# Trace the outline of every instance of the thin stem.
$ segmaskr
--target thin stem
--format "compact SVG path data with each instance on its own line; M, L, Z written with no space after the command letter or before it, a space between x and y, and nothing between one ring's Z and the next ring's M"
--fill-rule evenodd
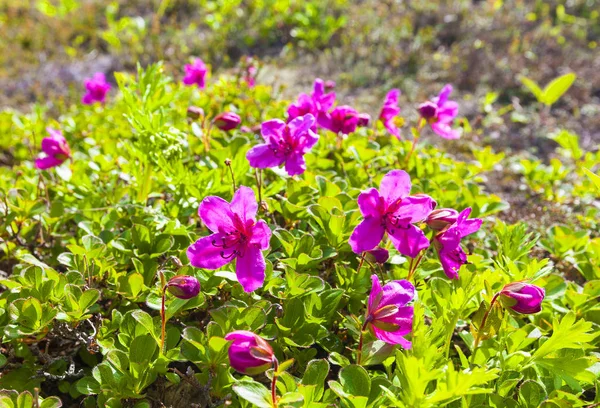
M417 258L411 259L411 262L409 272L407 278L410 281L417 269L425 253L425 251L421 251ZM416 260L413 264L414 259L416 259Z
M475 339L473 349L473 354L474 354L481 340L481 333L484 329L489 315L500 293L496 293L492 299L490 305L488 309L484 315Z
M414 136L411 147L411 149L409 152L405 161L405 166L407 167L410 161L410 159L414 151L420 137L421 130L422 130L425 124L424 118L420 118L417 126L416 133Z
M271 392L273 407L276 408L278 407L277 400L276 386L277 378L277 373L279 366L278 361L275 357L273 363L274 364L273 369L273 374L271 386Z
M359 365L361 364L362 356L362 352L364 336L364 333L370 320L371 319L367 318L361 329L359 340L359 343L357 351L357 363L355 364Z
M237 189L236 186L235 178L231 165L231 161L230 159L226 159L225 162L225 164L229 169L231 175L233 188L234 194Z
M262 179L261 175L259 175L259 170L255 168L255 177L257 185L258 191L258 193L259 211L261 211L262 207ZM260 170L261 174L263 170Z
M365 254L363 251L360 262L359 263L359 267L358 265L357 272L356 271L357 275L360 271L365 260Z
M164 348L166 333L166 314L165 305L166 295L167 285L164 285L162 291L161 317L161 337L160 354L164 353Z

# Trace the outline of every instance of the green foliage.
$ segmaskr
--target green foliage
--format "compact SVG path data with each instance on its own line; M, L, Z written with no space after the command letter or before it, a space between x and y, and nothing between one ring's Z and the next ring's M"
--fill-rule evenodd
M572 73L569 73L554 79L542 90L533 80L523 76L520 79L522 83L536 98L542 104L549 106L553 105L562 95L566 93L576 79L576 75Z

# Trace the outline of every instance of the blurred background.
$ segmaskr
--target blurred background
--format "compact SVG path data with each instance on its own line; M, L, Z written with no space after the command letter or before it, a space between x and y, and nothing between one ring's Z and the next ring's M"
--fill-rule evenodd
M462 123L473 137L494 147L511 151L527 149L544 158L557 145L544 136L559 125L579 135L581 145L587 149L594 149L600 141L600 0L543 1L539 0L451 0L445 1L353 0L0 0L0 108L29 109L34 101L51 108L53 104L76 102L81 96L83 79L100 70L114 83L113 71L133 71L138 60L142 65L162 59L174 77L180 80L184 64L198 56L212 67L213 77L221 73L239 74L246 57L253 56L259 60L258 82L272 85L287 98L294 98L297 93L309 90L315 76L336 81L339 99L373 115L378 112L383 97L390 87L402 89L401 105L405 116L415 115L416 103L437 93L443 84L452 83L461 106ZM567 93L549 109L540 109L533 94L521 83L522 75L543 86L556 77L569 72L575 73L578 79Z

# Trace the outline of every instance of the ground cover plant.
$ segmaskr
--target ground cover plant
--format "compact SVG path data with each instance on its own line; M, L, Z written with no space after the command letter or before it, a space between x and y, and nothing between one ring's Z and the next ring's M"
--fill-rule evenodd
M566 69L548 79L522 74L516 81L525 108L501 89L481 95L477 116L467 114L474 104L465 97L468 79L426 82L417 97L408 78L409 98L403 88L376 83L368 92L381 97L352 98L352 86L361 80L350 73L289 83L287 91L260 72L273 62L240 54L262 46L307 51L294 61L319 60L321 52L335 56L349 45L336 34L354 32L357 48L374 39L347 22L359 18L352 2L293 4L287 16L284 2L257 2L247 9L236 2L161 2L149 18L119 15L120 2L105 10L107 25L101 36L111 49L127 50L122 69L110 73L94 69L65 89L42 90L26 108L18 98L0 112L0 352L0 407L331 407L591 407L600 405L599 312L600 282L599 191L600 152L565 121L569 96L593 79ZM190 53L183 41L177 58L162 52L161 43L185 30L173 24L188 7L206 10L212 52ZM73 30L92 43L99 39L82 24L98 13L99 3L38 1L29 6L46 28L72 17ZM585 38L585 48L599 35L593 28L598 16L588 2L575 9L552 8L559 22L551 37L558 43ZM522 151L485 139L483 132L517 132L543 131L543 142ZM1 22L11 36L27 36L12 20L28 21L20 4L7 3ZM541 18L542 31L549 11L536 2L526 19ZM246 18L261 22L243 30L234 30ZM410 15L424 10L391 4ZM132 35L152 23L150 35ZM157 59L142 55L148 43ZM598 109L598 100L591 100L587 112ZM426 29L417 38L433 42ZM434 25L439 34L453 27ZM274 36L274 27L289 35Z

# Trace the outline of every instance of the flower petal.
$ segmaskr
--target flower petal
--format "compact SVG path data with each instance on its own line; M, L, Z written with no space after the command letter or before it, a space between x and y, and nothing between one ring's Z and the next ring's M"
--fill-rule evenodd
M461 135L460 131L456 129L452 129L448 124L439 122L431 124L432 130L437 134L443 138L448 139L459 139Z
M39 158L35 160L35 164L36 168L43 170L58 166L64 162L64 160L61 160L51 156L46 156L48 157Z
M198 213L203 223L207 226L209 230L215 233L220 232L231 232L235 230L233 222L233 214L231 210L230 205L227 201L217 196L209 196L204 198L199 207Z
M289 176L299 175L305 172L306 168L305 161L303 155L299 154L292 154L286 158L285 163L285 169Z
M233 196L230 207L232 212L240 217L244 224L250 220L255 221L258 208L258 205L254 191L250 188L245 186L240 186Z
M428 248L430 243L426 237L422 230L411 224L405 224L407 225L388 226L387 231L391 241L395 248L403 255L415 258L421 250Z
M311 128L302 136L300 138L298 142L298 153L303 154L307 153L318 141L319 137Z
M397 280L387 283L383 288L383 295L380 303L379 308L389 305L403 306L413 300L415 291L413 284L406 280Z
M380 194L386 201L389 205L395 202L399 199L406 197L410 193L411 185L410 175L402 170L394 170L387 173L383 178L380 184Z
M262 144L253 147L247 152L246 157L248 160L251 167L258 168L266 168L277 167L284 162L284 157L277 157L273 151L268 144Z
M380 329L374 326L371 326L376 338L390 344L396 344L400 345L405 349L409 349L412 347L412 343L408 340L403 337L403 335L398 332L388 332Z
M372 288L369 296L368 309L368 314L374 313L379 307L379 304L381 300L383 293L381 285L379 279L377 275L373 274L371 277L372 283Z
M466 263L467 259L466 255L459 245L456 250L450 251L439 251L438 253L441 265L446 275L451 279L458 279L458 274L460 267Z
M259 220L252 228L252 236L248 242L252 245L257 245L260 249L265 250L269 248L269 242L272 234L270 229L267 224L264 220Z
M305 133L314 125L315 121L315 117L311 114L306 114L306 115L298 117L289 122L288 125L290 132L291 136L296 139L303 135Z
M355 228L349 239L349 243L353 251L358 254L372 249L378 245L383 237L385 230L382 224L381 218L377 217L367 217Z
M377 189L371 188L360 193L357 200L360 211L363 216L366 217L372 216L373 217L377 217L381 216L384 210L381 204L381 198Z
M236 263L236 275L245 292L251 292L257 289L263 285L265 277L265 272L266 266L264 258L260 249L253 246L248 246L243 252L243 256L238 256Z
M452 93L453 89L452 85L450 84L446 84L442 89L438 97L433 100L440 106L446 103L450 94Z
M436 204L434 200L430 197L425 195L420 195L416 196L410 196L403 198L397 210L392 214L400 220L407 223L415 223L420 222L427 218L434 208Z
M194 267L212 270L220 268L230 262L233 258L233 253L236 247L224 248L219 244L223 242L226 234L216 233L211 235L200 238L187 249L187 256L191 263Z
M261 133L266 142L277 141L282 138L283 132L286 126L285 122L278 119L274 119L272 120L266 121L261 124Z

